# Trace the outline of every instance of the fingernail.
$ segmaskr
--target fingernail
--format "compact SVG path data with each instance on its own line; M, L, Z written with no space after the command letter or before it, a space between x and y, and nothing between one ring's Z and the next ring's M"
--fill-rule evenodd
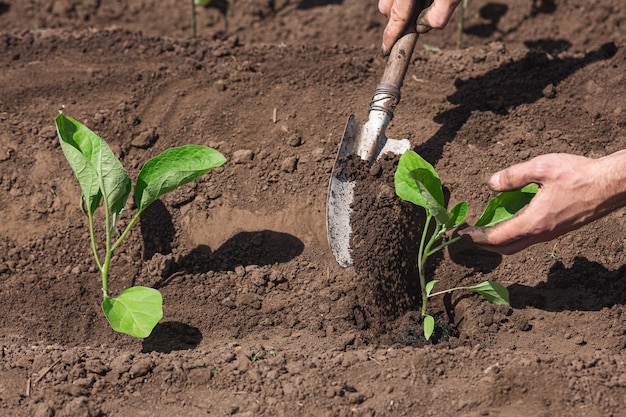
M387 48L383 42L381 49L381 53L383 56L387 56L389 52L388 52Z
M492 175L489 181L489 186L494 189L499 189L500 185L500 173L496 173Z

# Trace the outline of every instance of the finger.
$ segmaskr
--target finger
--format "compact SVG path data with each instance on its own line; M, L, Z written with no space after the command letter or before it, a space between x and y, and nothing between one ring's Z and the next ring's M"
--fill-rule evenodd
M431 6L427 8L421 13L417 23L417 31L420 33L424 33L432 29L442 29L446 27L453 13L460 2L460 0L453 1L451 0L433 2Z
M536 171L536 165L534 159L529 161L517 164L493 174L489 181L489 186L495 191L508 191L517 190L531 183L540 183L537 178Z
M384 31L383 36L382 52L385 56L389 54L394 43L404 31L410 22L415 6L413 2L402 2L394 1L389 12L389 19Z
M378 9L381 14L388 18L390 13L391 7L393 3L393 0L379 0L378 5Z
M459 232L459 235L470 240L482 248L504 254L511 254L519 251L527 247L546 239L541 239L542 231L537 229L537 216L533 209L538 202L535 201L521 210L511 219L500 223L491 227L468 227Z
M498 244L498 245L491 243L488 237L488 232L490 228L482 227L468 227L457 233L464 239L470 241L482 249L506 255L510 255L518 252L536 243L531 237L526 237L517 239L505 244Z

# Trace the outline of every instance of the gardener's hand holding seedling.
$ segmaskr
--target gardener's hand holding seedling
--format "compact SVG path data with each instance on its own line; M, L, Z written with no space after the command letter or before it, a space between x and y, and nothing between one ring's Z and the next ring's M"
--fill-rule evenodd
M420 1L416 0L379 0L378 7L380 12L389 19L383 34L382 53L388 55L393 45L407 27L410 22L416 7ZM426 2L427 6L420 14L417 20L417 24L416 29L418 33L425 33L433 29L443 29L448 23L454 11L460 2L460 0L431 0Z
M489 181L490 187L496 191L508 191L518 189L532 183L540 185L537 194L526 207L510 220L503 222L492 227L469 227L460 231L459 234L485 249L505 254L511 254L537 243L548 241L600 218L626 205L626 149L598 159L566 154L546 154L508 168L494 174Z

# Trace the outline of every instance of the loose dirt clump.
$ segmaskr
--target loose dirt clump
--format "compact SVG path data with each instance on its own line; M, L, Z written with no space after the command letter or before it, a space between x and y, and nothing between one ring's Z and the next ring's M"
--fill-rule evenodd
M378 53L385 19L377 13L375 1L234 0L224 14L215 8L197 8L198 37L191 39L190 4L178 1L4 1L0 1L0 320L0 414L4 416L416 416L621 416L626 408L625 217L624 209L561 238L503 257L458 243L428 264L429 274L445 288L494 280L510 289L511 306L494 306L473 294L458 293L435 300L431 307L452 330L451 337L434 345L415 341L418 300L414 250L421 223L420 211L396 199L392 181L397 159L389 157L363 173L363 188L355 202L355 268L339 268L328 247L325 221L327 189L339 141L349 114L365 121L368 103L386 62ZM547 152L566 152L598 157L626 148L626 11L622 1L535 1L500 4L474 0L468 9L462 50L456 50L456 15L448 29L420 36L388 136L406 139L440 174L451 206L464 199L469 203L468 223L475 221L492 195L484 181L493 171ZM99 276L93 261L76 182L59 146L53 122L60 109L104 137L134 180L142 164L165 149L190 143L212 146L228 157L228 163L160 200L148 209L113 261L111 295L134 284L158 288L164 296L164 317L149 338L138 340L113 332L101 314ZM118 222L126 224L136 209L130 202Z

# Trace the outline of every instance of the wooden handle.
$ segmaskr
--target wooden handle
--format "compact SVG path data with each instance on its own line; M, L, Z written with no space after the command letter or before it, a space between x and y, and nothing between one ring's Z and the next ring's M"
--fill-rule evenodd
M416 30L416 26L417 18L424 8L424 1L417 1L411 22L401 37L396 42L392 48L380 83L378 88L390 89L398 91L398 102L399 100L399 91L401 87L413 52L419 35Z

